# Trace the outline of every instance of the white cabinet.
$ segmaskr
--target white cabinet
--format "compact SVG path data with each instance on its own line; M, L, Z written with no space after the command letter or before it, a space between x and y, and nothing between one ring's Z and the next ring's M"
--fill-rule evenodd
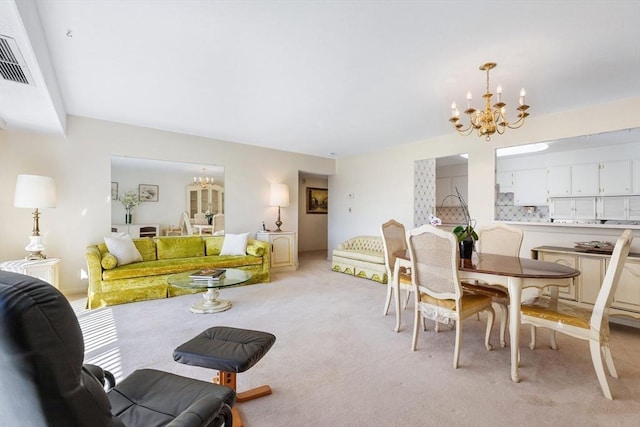
M551 262L577 269L577 258L574 254L548 252L540 251L538 254L538 259L548 262ZM573 283L568 287L558 287L558 296L565 299L576 300L577 297L575 283ZM548 293L548 289L545 289L545 293Z
M632 161L628 160L624 160L622 161L611 161L601 163L599 171L600 184L599 195L624 195L632 193Z
M273 269L292 270L296 270L298 265L296 242L296 232L258 232L255 239L267 242L271 244L271 248L270 267Z
M640 196L629 196L627 197L602 197L598 198L598 218L606 220L640 220Z
M202 188L198 183L193 185L188 185L186 189L186 198L187 204L186 209L190 218L194 218L195 213L204 213L208 210L213 214L224 213L224 188L215 184L209 184L206 188Z
M532 169L528 170L514 171L514 204L517 206L534 206L547 205L546 176L546 169Z
M550 216L552 219L579 220L595 220L597 212L596 205L596 197L584 197L582 198L554 198L550 199L549 206Z
M500 172L496 172L496 183L498 186L498 192L503 193L514 192L513 172L509 171L502 171Z
M154 237L159 236L160 224L112 224L112 232L124 233L128 234L131 238L150 237Z
M436 179L436 207L447 206L456 207L461 206L457 197L446 197L450 195L456 195L456 189L459 191L461 196L466 200L468 200L467 196L468 190L468 176L462 176L442 177Z
M48 259L36 260L22 260L8 261L0 263L0 270L8 271L22 274L37 278L49 283L59 289L59 264L61 260L57 258L46 258Z
M587 164L580 164L571 166L571 171L572 195L577 196L595 196L599 194L599 173L600 165L597 163L589 163Z
M547 187L547 192L549 197L566 197L571 196L572 192L571 185L571 167L567 165L568 166L556 166L547 168L547 177L546 181Z

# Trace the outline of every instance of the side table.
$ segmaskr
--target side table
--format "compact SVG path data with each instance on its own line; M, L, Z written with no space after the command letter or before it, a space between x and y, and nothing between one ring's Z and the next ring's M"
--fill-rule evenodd
M17 260L7 261L0 263L0 270L8 271L23 274L41 279L49 283L59 289L59 264L62 259L54 258L47 258L40 260Z

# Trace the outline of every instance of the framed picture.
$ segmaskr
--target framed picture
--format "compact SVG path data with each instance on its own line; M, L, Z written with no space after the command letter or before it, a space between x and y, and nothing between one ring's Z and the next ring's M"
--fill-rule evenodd
M116 182L111 182L111 200L114 201L118 200L118 183Z
M328 189L317 188L307 187L306 214L327 214L328 210Z
M139 198L140 202L158 202L159 190L159 186L157 185L139 184Z

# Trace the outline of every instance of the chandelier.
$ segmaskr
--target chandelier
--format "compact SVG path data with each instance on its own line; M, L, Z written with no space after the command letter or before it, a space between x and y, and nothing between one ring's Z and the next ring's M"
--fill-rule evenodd
M498 85L496 90L497 94L497 103L491 106L491 99L493 94L489 92L489 71L498 65L492 62L481 65L479 69L486 72L486 93L482 96L485 100L484 110L475 110L471 105L472 96L470 90L467 94L467 109L463 112L469 116L469 126L463 129L463 125L459 117L460 113L454 101L451 106L452 112L452 116L449 120L460 134L466 136L477 130L478 136L486 136L486 141L490 141L491 137L494 133L503 134L506 128L516 129L520 127L524 124L526 117L530 115L526 110L530 107L525 104L525 97L526 93L524 89L520 90L519 106L516 108L518 120L513 123L509 123L506 118L505 111L506 104L501 101L502 91L502 86Z
M198 177L194 177L193 180L194 184L199 184L202 189L208 188L209 185L214 183L214 179L207 176L206 175L206 168L203 168L203 176Z

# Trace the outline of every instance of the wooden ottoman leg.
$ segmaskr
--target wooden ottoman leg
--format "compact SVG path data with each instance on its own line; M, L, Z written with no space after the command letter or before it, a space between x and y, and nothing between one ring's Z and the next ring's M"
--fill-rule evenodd
M218 376L213 378L213 382L217 384L224 385L231 388L236 392L236 402L243 402L247 401L268 395L272 393L270 386L266 385L261 386L242 392L237 393L236 387L236 373L234 372L219 371Z

